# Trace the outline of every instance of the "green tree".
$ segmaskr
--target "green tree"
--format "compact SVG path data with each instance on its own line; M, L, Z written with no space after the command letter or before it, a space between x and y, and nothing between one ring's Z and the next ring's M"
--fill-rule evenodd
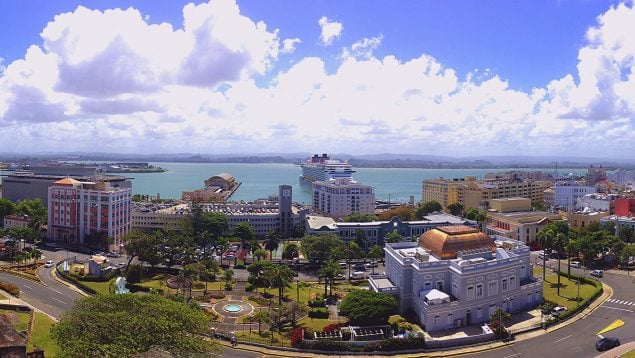
M415 218L419 219L419 220L423 219L423 217L433 212L442 210L442 208L441 204L436 201L432 200L421 204L416 210L415 213Z
M253 314L253 319L258 322L258 330L259 336L262 332L261 329L261 325L262 323L269 324L271 321L270 316L268 311L260 309Z
M450 212L451 215L457 216L461 216L461 215L463 211L463 204L457 202L448 205L447 208Z
M398 233L397 229L394 229L392 232L387 235L385 241L388 243L396 243L402 241L403 237Z
M264 274L269 282L271 287L278 289L278 302L280 306L282 303L282 299L284 292L284 288L290 287L290 283L293 281L294 273L288 266L284 265L272 265Z
M33 249L31 252L31 256L35 261L36 265L39 258L40 260L42 256L42 252L41 251L37 249Z
M505 330L505 326L511 319L511 315L503 310L500 306L490 317L490 322L492 329L496 333L498 337L502 337Z
M631 227L626 225L622 225L619 229L619 238L623 240L623 241L627 243L631 243L635 242L635 230Z
M4 223L4 217L10 215L14 214L16 210L16 204L9 200L4 198L0 198L0 227L3 227Z
M269 231L266 235L264 241L264 248L270 252L270 260L272 260L273 256L273 251L277 250L280 244L280 241L281 237L279 232L275 230L271 231Z
M282 255L282 258L287 260L291 260L298 256L299 252L299 248L297 244L295 243L288 243L284 248Z
M557 278L558 282L557 283L557 295L559 295L561 283L561 275L560 268L561 258L563 250L567 247L568 240L568 236L562 233L558 233L555 237L553 242L553 246L557 253L558 266L557 273L558 273Z
M124 236L123 241L125 242L124 247L128 258L128 262L126 266L128 268L135 257L138 257L148 244L149 241L147 233L137 230L132 230Z
M465 218L469 220L476 220L476 216L477 216L479 212L477 209L473 208L467 208L465 212Z
M258 261L246 267L249 274L248 281L254 288L269 288L271 285L269 281L270 277L269 273L274 265L271 261Z
M366 236L366 232L365 231L361 229L357 229L355 232L355 237L354 241L359 247L364 249L365 250L369 249L368 248L368 240Z
M254 251L253 255L257 260L261 260L262 258L266 257L266 251L264 250L265 249L259 248Z
M250 245L255 239L255 232L253 226L248 222L244 221L235 225L233 229L233 235L240 240L242 247L248 249Z
M538 237L540 245L543 250L543 281L547 280L546 279L546 261L549 254L553 245L554 240L556 235L553 229L544 227L538 234Z
M376 273L375 272L375 267L376 259L382 258L384 255L384 251L381 247L377 245L373 245L370 249L368 255L369 258L371 258L373 263L372 268L372 274Z
M532 204L532 209L535 211L546 211L547 209L547 208L544 203L545 202L536 202Z
M337 276L340 272L340 268L337 262L331 259L326 262L321 268L318 273L320 277L324 278L324 282L325 286L324 296L326 296L329 283L331 284L331 294L332 292L332 284Z
M386 322L388 317L396 311L397 307L397 302L395 298L389 295L367 290L354 290L344 297L340 306L340 312L348 317L352 323L374 324L381 324Z
M175 356L210 356L219 353L216 343L203 338L209 331L210 318L200 310L188 305L166 299L159 295L145 295L119 294L117 295L97 295L80 299L69 312L63 315L60 321L51 328L51 336L61 349L59 357L128 357L138 353L146 352L152 348L163 350Z
M219 212L208 212L203 214L202 213L200 226L199 227L202 232L195 238L198 245L203 248L205 253L209 249L215 249L222 234L229 228L227 215Z
M317 263L320 265L330 259L337 260L341 254L344 245L342 240L338 236L330 235L322 235L318 236L307 236L302 239L301 246L301 250L305 258L312 262Z
M344 247L342 252L342 256L346 261L348 269L348 273L347 280L350 281L350 274L352 261L361 258L363 254L361 247L355 242L348 242Z
M346 216L343 220L346 222L370 222L378 220L378 216L371 214L353 213L353 214Z
M15 210L17 214L29 216L30 220L29 228L30 227L32 228L38 225L41 226L47 221L47 209L39 198L28 200L22 200L17 203Z

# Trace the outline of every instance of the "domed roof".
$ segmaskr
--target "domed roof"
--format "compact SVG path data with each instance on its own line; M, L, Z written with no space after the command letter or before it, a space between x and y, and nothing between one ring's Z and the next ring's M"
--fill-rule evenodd
M441 259L456 259L458 251L489 248L493 251L497 248L493 239L487 235L474 228L462 225L455 225L453 226L445 226L436 228L428 231L421 235L419 239L419 243L422 247L431 251L436 256Z

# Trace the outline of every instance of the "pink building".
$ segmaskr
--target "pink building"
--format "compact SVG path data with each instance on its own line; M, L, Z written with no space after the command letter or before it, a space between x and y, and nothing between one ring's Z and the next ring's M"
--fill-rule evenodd
M106 248L111 251L117 250L122 243L122 238L130 231L131 223L131 188L112 188L109 183L104 181L90 182L81 182L71 178L66 178L53 183L48 189L48 239L53 241Z
M8 215L4 217L4 224L3 226L5 229L13 227L28 227L28 226L30 222L30 218L26 215Z

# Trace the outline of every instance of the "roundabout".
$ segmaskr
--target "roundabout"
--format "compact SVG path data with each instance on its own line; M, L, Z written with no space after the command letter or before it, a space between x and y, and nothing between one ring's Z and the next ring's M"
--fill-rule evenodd
M242 301L234 300L224 301L215 304L212 308L214 312L225 318L236 318L250 314L254 311L254 307L250 304L246 302Z

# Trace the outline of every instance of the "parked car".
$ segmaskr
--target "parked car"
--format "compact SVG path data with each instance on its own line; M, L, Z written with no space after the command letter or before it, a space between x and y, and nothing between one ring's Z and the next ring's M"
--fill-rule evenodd
M339 266L340 268L344 268L344 269L348 267L346 263L347 262L339 262Z
M366 277L366 273L363 271L356 271L352 273L351 272L350 279L354 280L358 280L365 279Z
M106 255L107 257L118 258L120 255L118 253L112 252L108 252Z
M589 274L596 277L603 277L603 271L601 270L594 270Z
M339 275L338 273L335 277L336 280L343 280L345 279L345 275L341 273Z
M357 271L363 271L367 268L366 267L364 264L360 263L353 265L352 268Z
M552 311L552 315L557 317L558 316L563 313L567 311L567 308L562 306L555 306Z
M53 267L54 265L54 261L50 260L46 261L46 262L44 266L47 268Z
M366 263L365 266L367 268L374 268L378 267L378 264L374 262L370 262L372 263Z
M596 342L596 349L599 351L603 351L611 349L620 345L620 342L618 338L612 337L604 337L602 338Z
M575 268L579 268L581 267L581 263L578 261L572 261L570 264L571 267Z

